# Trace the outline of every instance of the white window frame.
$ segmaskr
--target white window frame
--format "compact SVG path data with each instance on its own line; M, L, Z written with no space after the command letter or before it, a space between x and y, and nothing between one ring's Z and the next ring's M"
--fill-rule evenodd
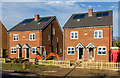
M13 34L13 41L17 41L19 40L19 35L17 34ZM15 40L14 39L15 36Z
M11 54L16 54L16 52L14 53L12 53L12 50L13 52L16 51L16 47L12 47L11 46ZM13 48L13 51L12 49Z
M67 47L67 53L68 55L75 55L75 47ZM74 51L74 54L68 54L68 51ZM74 50L71 49L71 48L74 48ZM68 50L68 48L70 48L70 50Z
M107 48L106 46L99 46L97 49L97 54L100 55L107 55ZM106 50L105 49L106 53L106 54L98 54L99 48L103 48L101 49L105 48ZM103 51L102 49L101 51Z
M102 30L96 30L94 32L94 38L98 38L103 38L103 32ZM100 37L99 37L99 32L101 31L102 32L102 36ZM97 37L95 37L95 32L97 32L97 34L98 32Z
M31 33L30 35L29 33L29 40L31 41L35 41L36 37L35 39L33 39L33 35L35 35L35 33ZM32 34L32 40L30 37Z
M38 48L37 47L33 47L32 48L32 54L33 54L37 54L36 53L38 50ZM33 48L35 49L35 53L34 53L33 53Z
M78 38L78 31L72 31L70 34L70 39L79 39ZM77 38L75 38L76 35L74 34L77 33ZM73 34L73 38L72 37L72 32Z

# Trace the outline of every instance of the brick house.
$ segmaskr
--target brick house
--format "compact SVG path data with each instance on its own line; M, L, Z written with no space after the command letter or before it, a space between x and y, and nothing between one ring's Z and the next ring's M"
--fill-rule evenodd
M2 24L0 20L0 57L7 57L7 30L3 24Z
M88 13L85 13L73 14L64 26L63 29L63 59L68 60L75 60L75 59L79 60L83 59L82 60L103 61L109 61L110 47L112 47L113 29L113 23L112 10L106 11L93 12L93 10L94 9L90 8L88 9Z
M63 37L61 28L60 27L56 17L54 16L45 17L41 17L37 14L36 13L34 18L26 19L21 22L9 30L9 58L18 58L22 57L27 58L35 58L37 52L38 53L41 55L45 56L51 52L52 52L56 53L60 55L61 58L63 54L62 53L62 41Z

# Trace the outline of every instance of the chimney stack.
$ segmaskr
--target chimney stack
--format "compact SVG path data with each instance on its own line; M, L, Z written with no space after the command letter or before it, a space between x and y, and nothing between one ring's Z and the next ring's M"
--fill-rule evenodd
M37 14L34 15L34 20L37 21L39 20L39 15Z
M88 10L88 16L92 16L93 14L93 10L94 9L90 8Z

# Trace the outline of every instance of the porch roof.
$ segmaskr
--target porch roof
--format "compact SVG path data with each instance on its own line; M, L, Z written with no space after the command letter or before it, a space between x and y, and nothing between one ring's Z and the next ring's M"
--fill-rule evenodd
M25 45L21 48L31 48L28 44L23 44Z
M17 44L16 47L17 48L22 48L21 44Z
M76 47L76 48L81 47L79 48L84 48L85 46L81 43L79 43Z
M86 47L87 48L96 48L96 47L93 43L89 43Z

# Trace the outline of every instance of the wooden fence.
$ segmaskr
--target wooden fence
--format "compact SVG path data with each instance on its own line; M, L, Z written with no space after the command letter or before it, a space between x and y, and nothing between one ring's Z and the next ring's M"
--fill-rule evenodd
M70 67L70 61L60 60L61 61L53 60L39 60L38 64L46 65L50 65L61 66Z
M0 63L5 63L5 58L0 58Z
M118 63L108 62L83 62L81 63L76 67L81 68L85 68L94 69L98 69L111 70L119 70L120 68L120 63L116 62Z

